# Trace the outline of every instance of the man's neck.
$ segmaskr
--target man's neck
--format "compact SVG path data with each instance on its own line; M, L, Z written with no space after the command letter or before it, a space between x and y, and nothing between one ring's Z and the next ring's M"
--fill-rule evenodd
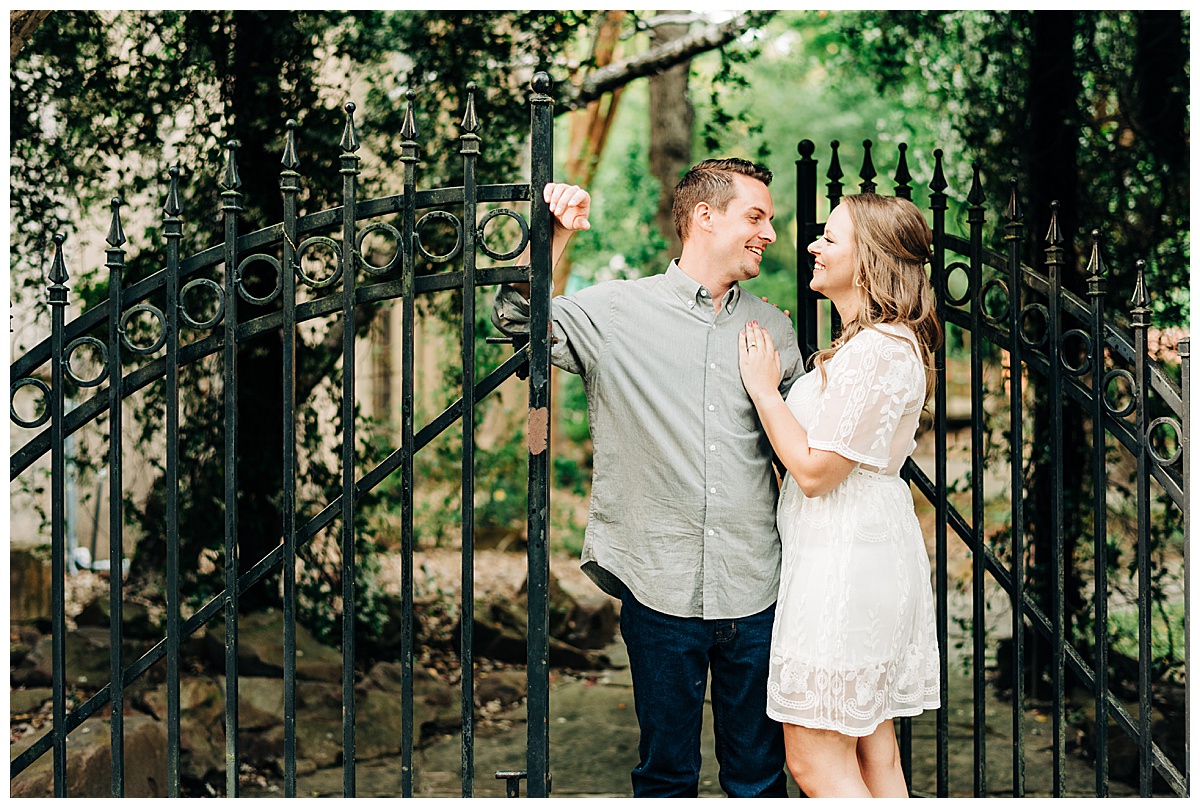
M695 281L708 289L712 297L715 310L719 312L722 300L731 287L733 283L719 279L719 274L711 269L705 262L695 255L689 255L689 251L685 249L682 256L676 261L678 268Z

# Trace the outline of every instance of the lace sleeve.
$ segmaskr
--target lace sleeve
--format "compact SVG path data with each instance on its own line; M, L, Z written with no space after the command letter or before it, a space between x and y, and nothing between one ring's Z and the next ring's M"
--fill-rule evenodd
M854 336L826 364L828 380L818 399L807 438L810 447L834 452L846 458L866 465L884 467L889 465L892 443L901 418L914 399L924 395L923 372L910 341L868 329Z

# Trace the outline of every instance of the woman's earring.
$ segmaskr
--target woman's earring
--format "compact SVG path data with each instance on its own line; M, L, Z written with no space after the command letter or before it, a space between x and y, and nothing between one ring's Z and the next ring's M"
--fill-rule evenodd
M857 278L854 281L854 285L857 287L861 288L863 285L861 281L861 279Z

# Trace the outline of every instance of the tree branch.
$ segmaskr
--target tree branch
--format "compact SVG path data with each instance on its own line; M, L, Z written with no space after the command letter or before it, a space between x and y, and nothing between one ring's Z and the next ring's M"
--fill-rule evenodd
M31 37L36 30L51 12L47 10L11 10L10 15L10 61L15 58Z
M699 54L722 47L750 29L764 24L775 12L744 12L722 23L710 25L682 38L668 41L653 47L639 55L593 71L588 74L581 85L564 88L564 94L555 105L556 113L563 113L581 108L605 93L626 85L635 79L662 72L676 65L687 61Z

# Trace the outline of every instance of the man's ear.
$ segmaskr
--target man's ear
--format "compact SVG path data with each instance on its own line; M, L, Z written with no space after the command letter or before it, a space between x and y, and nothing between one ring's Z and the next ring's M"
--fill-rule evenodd
M702 229L707 232L712 232L712 213L711 206L706 201L701 201L696 204L692 212L692 226Z

